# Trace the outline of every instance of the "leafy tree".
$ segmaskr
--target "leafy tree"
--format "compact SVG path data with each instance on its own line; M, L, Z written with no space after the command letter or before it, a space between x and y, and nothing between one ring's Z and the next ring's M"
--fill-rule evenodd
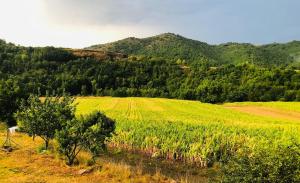
M31 95L27 101L23 101L17 114L17 117L19 121L19 125L22 130L27 133L34 138L35 136L39 136L44 140L45 144L45 149L48 149L49 141L54 138L55 132L56 130L60 130L65 124L67 121L72 120L75 116L75 107L73 104L74 99L69 97L47 97L43 100L36 96Z
M26 94L21 88L17 82L12 79L9 79L5 81L4 80L0 80L0 121L6 122L6 123L8 127L16 125L16 121L14 117L14 113L18 110L19 106L19 104L22 98L26 98Z
M36 60L44 60L51 61L66 62L75 58L75 57L71 52L66 50L66 49L50 47L45 47L43 48L36 48L33 53L32 56L33 59Z
M103 114L99 112L95 112L85 117L81 116L79 119L75 119L68 121L62 130L57 131L56 137L59 145L59 150L62 155L66 156L67 162L68 165L72 165L76 159L76 157L82 149L88 150L93 156L93 160L98 154L98 153L105 149L105 142L107 138L111 136L115 128L115 122L107 117Z

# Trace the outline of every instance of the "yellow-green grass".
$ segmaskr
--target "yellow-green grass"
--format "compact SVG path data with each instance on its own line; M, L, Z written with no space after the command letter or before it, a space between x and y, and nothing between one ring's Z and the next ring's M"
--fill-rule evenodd
M175 159L182 159L199 162L203 166L229 158L240 148L244 146L253 148L261 144L289 144L293 138L299 141L300 124L298 118L280 118L270 115L259 115L251 114L229 108L230 105L218 105L201 103L197 101L190 101L170 99L154 98L124 98L102 97L84 97L75 99L78 104L77 109L77 114L87 114L95 110L99 110L117 121L117 125L116 134L113 138L112 143L129 149L136 148L141 149L152 155L165 157ZM299 103L285 103L284 102L276 104L283 108L293 104L299 105Z
M91 183L122 182L130 183L134 182L141 183L172 182L172 180L166 178L159 174L159 172L153 175L144 174L140 171L136 171L127 165L120 163L97 163L94 167L94 171L90 173L82 175L79 174L80 170L93 168L86 166L84 162L90 158L86 153L82 152L79 156L80 165L71 167L65 165L65 162L54 152L49 152L45 154L39 154L36 150L44 144L40 138L36 138L34 141L25 134L17 133L12 138L19 146L14 145L15 149L9 153L0 150L0 183L25 183L38 182L61 183L67 183L72 182L76 183L87 182ZM2 144L5 137L5 133L0 131L0 144Z
M6 129L6 125L5 127L4 123L0 123L0 131L2 131Z

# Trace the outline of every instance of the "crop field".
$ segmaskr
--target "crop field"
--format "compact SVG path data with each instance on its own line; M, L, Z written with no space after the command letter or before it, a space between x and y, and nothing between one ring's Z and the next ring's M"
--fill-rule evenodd
M131 149L139 149L152 156L185 161L196 163L200 166L205 167L210 166L217 162L226 161L240 149L246 147L254 149L259 146L263 146L267 148L274 148L280 145L287 145L293 142L299 142L300 118L300 103L271 102L269 103L233 103L222 105L206 104L194 101L153 98L123 98L101 97L85 97L75 99L78 104L77 109L77 115L83 115L91 112L94 110L99 110L103 112L111 118L115 119L117 123L117 128L116 133L111 142L115 146ZM259 109L247 111L247 109Z

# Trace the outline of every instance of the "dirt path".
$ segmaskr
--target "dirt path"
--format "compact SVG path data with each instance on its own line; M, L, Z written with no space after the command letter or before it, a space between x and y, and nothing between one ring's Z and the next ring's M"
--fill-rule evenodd
M244 112L250 114L261 116L271 117L275 118L291 120L300 122L300 113L296 112L289 112L271 108L266 107L254 106L224 106L225 108L235 110L242 112Z

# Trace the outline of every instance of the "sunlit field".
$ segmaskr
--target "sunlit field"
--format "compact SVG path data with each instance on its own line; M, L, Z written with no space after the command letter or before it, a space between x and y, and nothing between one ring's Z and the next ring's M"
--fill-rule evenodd
M287 103L283 102L269 103L237 103L222 105L205 104L196 101L192 101L152 98L122 98L102 97L98 98L90 97L77 98L78 107L77 114L86 114L94 110L100 110L117 121L117 131L111 143L117 146L121 146L130 149L140 149L153 156L161 157L197 163L201 166L211 166L215 163L221 161L225 161L231 157L240 147L246 146L250 148L254 148L258 146L274 146L280 144L288 144L292 139L298 142L299 138L300 117L295 106L300 106L300 103ZM270 109L273 112L265 113L259 109L260 113L253 111L238 110L241 106L263 107L264 110ZM276 116L274 110L281 110L280 117ZM294 116L291 119L290 115L292 112Z
M77 114L87 114L94 110L99 110L103 112L113 119L122 120L127 119L133 121L140 120L151 121L160 121L181 122L197 124L209 123L210 124L214 123L228 125L240 125L250 127L255 127L268 126L272 124L274 128L275 126L286 127L297 125L297 120L289 120L289 118L283 119L278 119L272 116L266 116L262 117L258 115L251 115L233 110L226 107L233 106L261 106L284 110L288 112L300 112L300 102L257 102L229 103L222 105L208 104L194 101L154 98L126 98L104 97L80 97L76 99L77 107Z

